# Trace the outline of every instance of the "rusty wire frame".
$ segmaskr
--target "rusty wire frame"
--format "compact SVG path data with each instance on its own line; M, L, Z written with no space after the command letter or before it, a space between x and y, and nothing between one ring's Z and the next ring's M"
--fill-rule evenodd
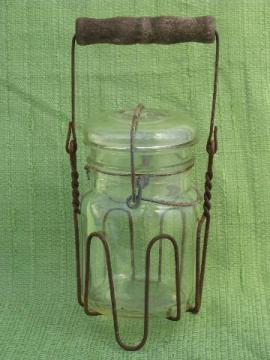
M116 340L119 345L126 350L132 351L139 350L146 342L148 335L149 311L149 292L151 253L152 248L155 243L162 240L162 241L167 240L171 242L174 248L175 268L176 305L176 316L168 316L166 319L176 321L180 319L181 306L180 293L180 275L179 252L176 240L171 236L167 234L161 234L153 238L149 243L146 251L145 274L144 304L144 331L142 339L137 345L127 345L121 340L118 320L117 307L113 277L110 252L107 240L103 232L93 232L88 236L86 250L86 275L85 280L84 303L84 310L87 315L99 315L98 313L89 311L89 299L88 292L89 294L90 266L90 252L92 239L96 238L100 240L103 246L105 254L107 268L111 299L113 320Z
M181 310L180 287L183 261L182 260L183 255L181 251L181 262L179 259L179 251L177 242L171 235L163 233L164 218L167 212L178 206L192 206L192 204L184 203L163 203L163 205L173 206L173 208L168 208L162 215L160 222L160 233L149 242L146 252L145 265L144 315L144 330L142 339L137 345L128 345L123 342L120 337L117 309L110 252L106 236L106 222L109 215L112 211L121 210L126 212L129 224L130 244L132 277L135 277L134 240L134 231L131 210L125 210L118 208L110 209L106 214L103 220L103 229L99 232L93 232L88 236L86 248L86 269L84 294L82 294L82 286L79 229L80 201L79 186L77 164L77 143L75 127L75 55L76 35L72 38L71 57L71 120L69 124L66 142L66 150L70 158L72 184L72 199L75 243L76 263L77 297L78 302L84 309L86 314L92 316L101 315L100 313L89 310L88 298L90 274L90 254L92 239L95 238L102 242L104 250L110 290L114 328L116 340L123 349L132 351L140 349L146 342L148 334L149 310L149 289L150 269L151 251L154 244L158 242L159 248L158 280L161 281L162 255L162 242L165 240L170 241L174 249L175 266L176 304L176 316L171 316L167 318L170 320L179 320ZM211 196L213 172L213 164L214 156L217 150L217 128L215 124L215 119L217 92L219 60L219 51L220 45L218 32L216 30L215 35L216 45L215 60L214 81L211 116L209 131L206 148L208 155L208 159L207 170L205 176L205 185L203 211L197 226L196 241L196 277L195 306L188 310L194 313L198 313L200 309L202 298L202 294L206 263L206 259L210 225ZM152 201L142 197L142 191L136 182L136 173L134 167L134 155L135 151L134 142L135 134L139 117L142 110L141 104L135 111L131 131L131 182L132 194L126 203L131 209L139 205L138 201ZM186 237L185 214L181 211L183 225L182 242L182 247ZM204 227L203 244L201 244L201 234Z

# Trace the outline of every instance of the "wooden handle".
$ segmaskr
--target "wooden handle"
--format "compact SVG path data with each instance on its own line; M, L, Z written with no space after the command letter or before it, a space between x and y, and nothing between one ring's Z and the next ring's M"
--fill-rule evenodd
M76 40L79 45L86 45L102 43L107 43L119 45L129 45L138 43L143 44L157 43L158 44L172 44L186 42L192 42L211 43L215 41L215 35L216 27L214 18L210 16L196 17L197 18L188 17L162 16L160 17L118 17L106 19L84 18L78 18L76 21Z

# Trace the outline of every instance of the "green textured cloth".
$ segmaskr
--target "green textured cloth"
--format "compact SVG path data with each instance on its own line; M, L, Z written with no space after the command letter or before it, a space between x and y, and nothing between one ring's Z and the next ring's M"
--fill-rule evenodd
M1 0L0 23L1 57L0 62L1 169L0 174L1 193L0 230L0 358L4 360L129 359L186 359L191 360L250 359L270 359L270 275L269 259L270 249L269 193L270 109L269 93L270 75L270 4L268 0L136 0L58 0ZM115 344L112 322L101 317L89 319L76 302L74 254L69 162L64 150L65 137L70 113L70 48L75 18L79 16L99 17L157 15L183 15L196 16L209 14L216 17L221 39L221 58L217 122L219 129L219 150L215 160L211 234L203 304L200 315L184 314L180 322L161 320L150 321L149 339L145 347L137 353L126 353ZM206 166L205 146L210 112L214 54L214 45L180 44L173 46L139 46L121 47L106 45L78 48L78 124L81 116L94 108L117 109L136 106L140 102L155 108L185 109L191 112L198 125L201 139L197 149L196 178L202 191ZM121 321L121 333L128 341L141 339L142 321ZM80 146L81 193L85 189L84 154Z

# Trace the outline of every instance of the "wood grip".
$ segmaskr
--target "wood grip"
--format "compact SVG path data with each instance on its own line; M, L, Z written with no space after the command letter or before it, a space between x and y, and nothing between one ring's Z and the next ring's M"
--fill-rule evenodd
M143 44L149 44L153 43L162 44L171 44L187 42L192 42L211 43L215 41L215 35L216 27L214 18L210 16L196 17L197 18L188 17L163 16L159 17L118 17L105 19L85 18L77 18L76 23L76 40L79 45L86 45L102 43L106 43L120 45L129 45L138 43Z

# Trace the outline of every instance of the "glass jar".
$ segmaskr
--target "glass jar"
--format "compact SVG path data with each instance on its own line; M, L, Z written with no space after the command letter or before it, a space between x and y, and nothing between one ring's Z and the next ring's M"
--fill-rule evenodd
M165 111L142 110L135 137L134 166L136 173L136 185L141 187L141 199L135 208L130 203L131 190L130 143L130 132L134 110L128 110L113 113L102 112L93 116L84 131L84 143L88 147L87 168L89 175L89 191L83 196L81 204L81 236L82 274L89 270L90 284L88 295L90 310L107 315L111 315L111 298L104 249L100 241L92 240L90 260L91 268L86 270L85 255L86 240L91 232L102 232L108 244L111 259L117 311L119 316L130 317L144 317L144 310L146 250L151 240L158 235L167 234L175 239L178 245L180 262L179 266L180 280L181 310L187 310L194 303L195 279L196 227L198 219L197 208L201 199L192 182L192 168L194 163L193 148L197 138L195 128L188 117L184 114ZM149 316L174 316L176 311L175 265L172 243L161 238L152 248L151 255L149 285Z

